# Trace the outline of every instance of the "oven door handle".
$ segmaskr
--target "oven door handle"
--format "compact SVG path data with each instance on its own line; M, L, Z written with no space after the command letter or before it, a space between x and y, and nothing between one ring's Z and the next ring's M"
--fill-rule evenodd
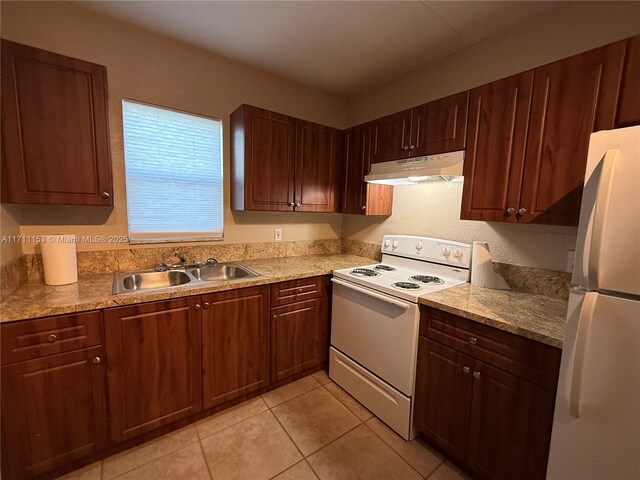
M332 277L331 281L337 284L359 292L370 296L404 309L409 309L412 305L399 301L395 300L383 295L374 292L370 290L353 285L353 284L342 281Z

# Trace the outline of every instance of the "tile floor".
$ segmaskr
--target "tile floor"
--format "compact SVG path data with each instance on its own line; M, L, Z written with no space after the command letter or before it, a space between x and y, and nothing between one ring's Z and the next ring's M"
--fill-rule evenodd
M71 480L190 480L247 479L308 480L389 479L469 480L467 476L443 460L441 456L419 440L406 442L376 418L365 408L328 378L325 372L319 372L176 431L73 472L58 479Z

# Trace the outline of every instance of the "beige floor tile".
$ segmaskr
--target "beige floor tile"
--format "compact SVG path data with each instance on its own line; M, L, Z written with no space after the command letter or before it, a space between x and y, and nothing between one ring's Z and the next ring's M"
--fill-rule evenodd
M198 436L195 428L191 425L186 427L110 457L104 460L102 480L109 480L115 477L184 447L198 441Z
M407 441L401 437L388 427L381 421L374 417L366 423L379 437L424 477L434 472L439 465L443 462L443 457L421 440L415 439L411 441Z
M204 419L195 424L198 434L201 439L218 432L226 428L262 412L269 409L261 397L257 397L241 404Z
M201 442L210 471L213 479L222 479L227 480L238 479L257 480L270 478L283 471L302 459L300 453L270 411L266 411L204 439Z
M303 460L279 475L272 480L317 480L317 476L316 476L311 468L305 460Z
M336 384L334 382L330 382L323 386L332 394L352 412L362 421L366 421L373 417L373 414L362 405L349 394Z
M443 463L433 474L428 477L429 480L472 480L472 478L462 471L455 466L449 463Z
M326 371L325 370L321 370L311 375L322 385L323 385L330 382L331 381Z
M324 388L318 388L271 409L303 454L307 456L356 426L361 421Z
M349 480L353 479L382 480L406 480L421 479L421 476L370 429L363 424L324 448L310 456L307 460L321 480Z
M119 477L118 480L211 480L199 442L178 450L135 469Z
M102 471L102 463L103 462L99 461L79 469L57 478L56 480L100 480Z
M269 392L263 395L262 397L266 403L270 408L280 404L320 386L320 385L312 376L308 376L301 379Z

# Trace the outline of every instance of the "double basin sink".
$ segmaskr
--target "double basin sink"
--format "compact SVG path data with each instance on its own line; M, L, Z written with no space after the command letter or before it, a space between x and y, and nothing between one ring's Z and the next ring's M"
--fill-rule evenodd
M258 277L257 273L238 263L223 263L214 265L205 265L196 267L174 268L164 271L158 271L154 269L126 272L118 272L114 273L113 294L118 294L139 291L143 291L185 285L200 285L212 282L217 282Z

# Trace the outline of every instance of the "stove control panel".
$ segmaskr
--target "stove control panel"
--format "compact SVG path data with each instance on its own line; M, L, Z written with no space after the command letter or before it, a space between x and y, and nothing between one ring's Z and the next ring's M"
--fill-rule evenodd
M452 266L458 266L464 268L470 268L471 260L471 245L463 243L452 241L427 237L400 235L385 235L382 242L382 253L395 255L401 257L411 258L434 262Z

